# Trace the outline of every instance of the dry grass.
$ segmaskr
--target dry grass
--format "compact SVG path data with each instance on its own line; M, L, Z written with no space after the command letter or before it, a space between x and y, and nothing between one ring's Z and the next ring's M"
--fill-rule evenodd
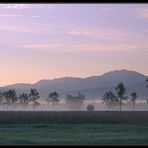
M146 111L121 111L123 112L115 111L94 111L90 112L86 111L0 111L0 124L28 124L38 123L42 124L51 123L65 124L80 123L118 123L133 124L144 123L148 123L148 112Z

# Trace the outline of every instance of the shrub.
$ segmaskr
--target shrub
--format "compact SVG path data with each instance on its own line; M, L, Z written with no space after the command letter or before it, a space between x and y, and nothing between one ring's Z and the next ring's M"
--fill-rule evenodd
M87 111L94 111L95 108L93 104L89 104L87 107Z

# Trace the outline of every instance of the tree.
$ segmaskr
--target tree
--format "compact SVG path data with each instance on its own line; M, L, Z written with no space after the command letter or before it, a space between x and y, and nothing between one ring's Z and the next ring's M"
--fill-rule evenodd
M13 104L17 102L18 100L16 93L16 91L11 89L9 89L9 90L4 92L3 95L5 98L6 103L9 104Z
M147 97L146 100L148 104L148 99ZM146 82L148 82L148 79L146 79ZM148 85L145 86L148 87ZM148 93L147 96L148 97Z
M121 112L122 100L124 100L127 98L125 96L124 98L125 90L126 92L125 87L122 83L122 82L118 84L115 89L117 93L118 99L119 97L119 102L120 110Z
M119 102L119 100L117 96L111 91L109 91L105 93L102 100L103 100L103 104L105 104L109 107L108 108L116 106Z
M79 91L78 96L73 96L68 94L65 99L65 101L66 105L72 109L80 109L81 108L83 103L84 103L85 97L86 96L82 95Z
M87 111L94 111L95 108L93 104L89 104L87 107Z
M3 104L4 100L4 97L3 92L0 91L0 104Z
M34 107L40 104L36 101L40 98L39 93L36 89L31 88L29 96L29 101L32 102L33 102L33 108L36 108Z
M29 99L28 94L24 93L19 95L19 100L21 104L25 103L25 104L29 103Z
M15 104L18 100L18 96L17 98L16 91L14 89L10 89L8 90L3 92L1 98L2 96L3 101L4 102L2 103L7 105L7 110L8 108L8 107L10 104L13 105L12 107L14 107Z
M20 94L19 97L20 104L24 105L23 106L23 110L26 104L27 106L29 102L29 99L28 94L24 93L22 94Z
M18 100L18 96L17 98L16 91L14 90L10 90L10 92L9 92L11 97L12 103L12 104L17 102Z
M10 103L10 99L7 91L4 91L2 94L4 104L6 104L6 108L7 110Z
M35 102L40 98L39 93L39 91L38 93L36 89L33 89L31 88L29 96L31 102Z
M59 95L58 93L54 91L55 92L51 92L48 96L48 97L47 101L52 103L54 105L61 100L58 99Z
M0 91L0 106L1 104L3 108L5 106L2 104L6 103L4 102L5 100L4 95L2 91Z
M85 96L81 94L80 93L79 91L78 96L73 96L68 94L66 97L65 102L68 103L75 103L73 102L79 103L83 103L84 99L85 101Z
M131 97L131 101L133 104L133 108L135 111L135 105L137 96L136 92L133 92L131 95L132 99Z

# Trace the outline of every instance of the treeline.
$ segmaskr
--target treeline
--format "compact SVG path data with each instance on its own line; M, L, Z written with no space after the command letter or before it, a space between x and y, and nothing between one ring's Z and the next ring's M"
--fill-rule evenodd
M118 84L115 88L115 90L116 94L111 91L106 92L103 97L103 103L107 105L109 107L107 108L112 107L119 105L120 109L121 112L122 109L123 100L124 101L130 102L129 101L133 103L133 107L135 110L135 105L137 96L136 92L132 92L130 96L128 97L129 96L125 96L126 89L122 82Z
M38 104L37 100L40 98L39 93L36 89L31 89L29 94L25 93L21 94L18 96L17 95L15 89L10 89L6 91L1 92L3 91L0 91L0 104L13 104L18 103L23 104L27 104L31 102L35 103L33 104Z
M38 89L33 89L32 87L29 94L25 93L23 93L18 96L17 95L15 89L10 89L6 91L0 91L0 105L5 105L5 104L9 106L9 105L16 104L20 104L24 106L25 106L31 103L33 106L34 109L37 105L40 105L39 100L40 96L38 91L36 90ZM79 92L78 95L74 96L69 94L67 94L65 98L65 102L68 107L73 108L73 106L76 110L76 106L77 106L81 107L83 103L84 99L85 101L85 96L83 95ZM46 100L47 102L52 104L54 107L54 105L59 103L60 102L59 95L56 91L52 92L48 94L48 98L46 98Z
M122 82L118 84L115 88L115 94L113 91L109 91L105 93L102 99L104 104L105 104L109 107L107 108L118 106L118 104L120 108L120 112L122 109L122 105L127 103L127 105L130 101L133 105L133 109L135 110L135 108L136 100L138 96L136 92L132 92L130 96L125 96L126 88ZM148 98L146 98L147 102L148 104ZM148 82L148 79L146 79L146 82ZM147 85L146 87L148 87ZM148 97L148 94L147 95Z
M122 105L130 102L133 104L133 108L135 111L135 108L136 100L138 96L136 92L131 92L131 95L129 96L125 96L126 90L126 88L122 82L115 86L115 92L111 91L106 92L103 96L102 99L103 104L107 105L108 107L109 108L119 106L121 112L122 108ZM0 91L0 104L7 104L7 105L19 103L24 105L27 104L32 103L34 107L40 104L38 101L40 97L39 93L36 88L31 88L29 94L25 93L23 93L18 96L17 95L15 89L10 89L6 91ZM74 96L69 94L66 95L65 100L66 105L72 109L77 109L81 108L82 104L83 104L85 99L85 95L82 95L79 91L78 95ZM45 100L49 103L53 103L51 104L54 105L60 102L59 96L58 92L54 91L55 92L51 92L48 94L48 98ZM95 110L95 108L93 104L88 104L87 108L85 108L89 111L91 111ZM148 104L148 98L146 98L147 102ZM148 79L145 81L148 82ZM146 87L148 87L147 85Z

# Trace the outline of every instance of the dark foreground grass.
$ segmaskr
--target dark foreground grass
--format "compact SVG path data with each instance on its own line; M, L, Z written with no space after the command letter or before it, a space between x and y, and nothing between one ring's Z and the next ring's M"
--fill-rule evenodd
M138 144L148 144L148 124L116 124L18 124L14 124L12 125L0 125L0 144L8 145L17 144L25 144L23 145L32 144L50 144L54 145L61 144L67 145L65 144L73 144L71 145L79 144L79 145L83 144L87 145L92 144Z
M91 111L93 112L85 111L0 111L0 124L69 124L73 123L82 124L90 123L92 124L96 123L105 124L103 123L112 124L120 124L118 123L127 124L145 124L147 123L148 125L148 111L121 111L123 112L117 111Z

